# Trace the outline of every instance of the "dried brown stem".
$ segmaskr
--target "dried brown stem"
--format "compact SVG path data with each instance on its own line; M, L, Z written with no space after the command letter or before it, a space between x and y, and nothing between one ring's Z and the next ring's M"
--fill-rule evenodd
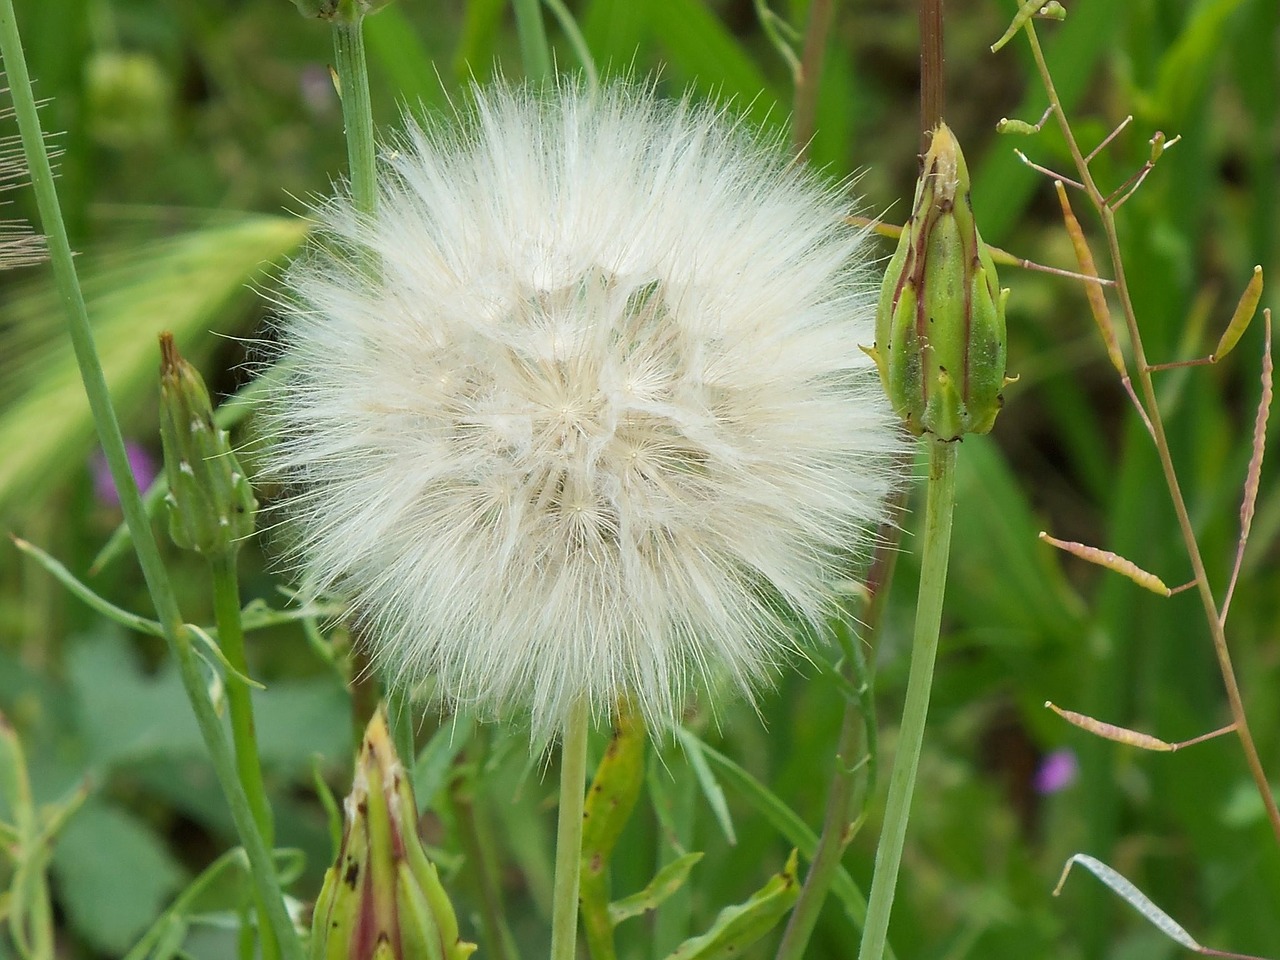
M1130 338L1146 422L1154 441L1172 504L1201 600L1234 725L1249 771L1265 807L1268 820L1276 840L1280 844L1280 812L1252 736L1225 633L1223 621L1215 600L1172 458L1125 273L1114 212L1093 180L1088 164L1071 128L1049 72L1033 23L1027 22L1025 29L1039 74L1083 184L1083 188L1101 220L1116 282L1116 291Z
M919 13L920 32L921 96L921 152L927 151L930 134L943 119L945 102L945 82L943 32L943 0L920 0Z
M1133 120L1133 115L1129 115L1115 127L1085 158L1085 163L1091 163L1093 159L1113 141ZM1046 112L1046 118L1052 113L1052 106Z

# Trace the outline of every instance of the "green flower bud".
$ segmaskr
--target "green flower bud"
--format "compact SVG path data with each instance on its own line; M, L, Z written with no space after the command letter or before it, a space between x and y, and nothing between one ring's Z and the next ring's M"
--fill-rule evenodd
M345 803L345 825L337 860L328 870L313 914L310 960L419 960L423 958L465 960L477 947L460 939L456 916L432 863L428 860L417 832L417 812L410 780L397 755L380 709L367 726L357 764L352 791Z
M167 495L171 538L177 546L212 557L232 552L254 532L254 517L257 505L250 486L230 446L228 434L214 425L210 398L198 372L180 356L171 335L165 332L160 338L162 352L160 426L169 491Z
M389 4L392 0L293 0L294 4L304 17L333 21L354 22L367 15L376 12Z
M960 147L948 127L942 123L934 132L916 190L913 210L885 276L877 314L876 345L868 353L875 359L890 401L914 434L930 433L940 440L955 440L967 433L988 433L1003 403L1002 390L1006 383L1005 304L1009 290L1000 290L993 261L979 235L971 208L969 175Z

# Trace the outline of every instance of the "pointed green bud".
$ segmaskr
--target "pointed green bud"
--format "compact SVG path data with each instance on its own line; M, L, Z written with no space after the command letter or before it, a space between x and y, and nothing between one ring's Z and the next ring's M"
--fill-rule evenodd
M215 426L209 395L198 372L180 356L171 335L165 332L160 338L162 356L161 375L160 427L169 492L166 497L170 523L170 535L177 546L212 557L232 552L253 533L256 504L249 482L231 449L227 432Z
M345 801L345 823L337 861L328 870L313 914L310 960L465 960L477 947L461 940L455 912L440 882L435 866L428 860L417 832L417 811L410 780L395 751L381 710L377 711L367 727L357 762L352 792Z
M987 433L991 428L1004 400L1001 393L1006 382L1005 306L1008 290L1000 290L994 264L978 233L971 208L969 174L958 143L944 123L935 130L916 189L913 210L885 276L878 309L875 348L871 351L892 404L914 434L930 433L942 441L958 439L967 433Z

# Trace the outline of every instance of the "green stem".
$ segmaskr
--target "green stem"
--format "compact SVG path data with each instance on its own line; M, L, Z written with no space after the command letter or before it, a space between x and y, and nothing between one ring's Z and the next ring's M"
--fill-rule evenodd
M877 849L875 867L859 960L882 960L887 942L887 929L903 850L928 708L939 636L950 543L955 491L954 468L957 444L931 440L922 564L909 677L899 741L891 774L884 822Z
M348 154L351 195L357 211L371 218L377 211L376 150L367 64L362 32L363 16L356 14L349 20L334 20L333 25L335 64L341 97ZM405 763L411 767L415 756L413 719L410 692L392 677L382 675L380 679L387 708L387 718L395 748ZM356 738L363 736L363 724L369 717L359 710Z
M586 703L581 701L574 705L566 722L562 741L561 776L550 960L572 960L576 956L577 924L587 760L588 712Z
M357 15L352 21L334 20L333 25L335 68L338 79L348 151L350 185L352 197L358 212L370 217L376 210L376 152L366 60L362 34L363 17Z
M233 675L228 675L225 684L237 770L260 832L269 847L273 844L272 814L267 797L257 747L255 726L250 688L244 681ZM218 629L219 646L232 667L242 676L249 676L241 617L240 597L234 555L211 558L215 619Z
M134 479L98 355L63 220L11 0L0 0L0 52L8 75L10 90L59 295L68 318L69 333L97 430L133 539L139 563L210 757L252 871L254 880L285 960L303 960L302 945L285 908L281 890L267 846L257 828L249 803L237 776L228 739L210 701L197 654L193 648Z
M815 131L818 96L829 32L837 0L813 0L809 12L793 99L793 122L792 138L795 151L802 158L806 155Z
M230 665L240 676L228 674L224 679L237 771L258 829L268 850L275 844L272 814L266 792L258 750L250 687L239 676L249 677L241 613L240 596L234 552L230 552L210 559L214 600L214 611L220 649ZM262 960L273 960L280 954L268 922L265 902L255 896L260 932Z
M541 84L552 76L552 61L541 10L541 0L513 0L522 57L526 78L532 83Z

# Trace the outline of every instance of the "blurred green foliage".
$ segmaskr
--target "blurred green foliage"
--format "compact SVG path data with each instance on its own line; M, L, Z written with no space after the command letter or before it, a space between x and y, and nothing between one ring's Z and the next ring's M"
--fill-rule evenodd
M1111 373L1079 287L1059 278L1007 269L1011 372L1021 374L993 437L965 439L943 649L891 941L899 958L1161 960L1177 950L1083 873L1055 901L1048 896L1064 859L1080 850L1113 864L1207 945L1280 957L1280 860L1235 743L1228 737L1174 755L1149 754L1087 737L1042 709L1045 699L1174 741L1223 725L1227 713L1206 629L1194 597L1152 598L1121 578L1065 561L1035 539L1040 529L1117 551L1174 585L1189 576L1155 455ZM269 312L272 271L302 240L306 199L326 192L346 163L339 109L328 75L330 34L285 1L25 0L17 7L48 129L59 132L61 191L127 432L155 450L155 332L170 327L222 396L240 386ZM1136 121L1096 162L1100 181L1116 186L1144 161L1153 130L1183 135L1120 216L1133 300L1154 362L1208 353L1255 263L1279 279L1280 7L1272 0L1075 0L1064 24L1043 27L1051 69L1084 141L1097 141L1130 112ZM51 864L62 957L121 956L230 842L230 825L171 666L153 640L124 634L66 596L33 561L0 549L0 708L22 734L37 803L53 803L87 777L90 797L57 836ZM27 268L0 282L0 514L5 527L50 550L81 577L119 515L92 494L90 425L44 271ZM717 814L705 778L677 746L651 765L648 792L613 855L614 896L637 892L684 847L706 855L654 918L629 919L618 931L622 958L659 956L780 871L792 846L759 796L723 778L726 806ZM1015 143L992 132L1001 115L1035 121L1046 104L1020 40L991 56L1014 4L956 0L948 6L948 118L970 157L978 219L987 241L1046 264L1073 266L1049 185L1012 156L1016 145L1050 168L1069 165L1055 130ZM810 157L839 180L856 174L866 211L901 217L917 167L915 24L910 5L844 0L832 25ZM599 68L731 100L756 122L784 130L791 112L789 71L760 28L751 0L581 0L570 4ZM509 924L526 957L544 951L550 887L552 778L518 733L482 728L430 768L426 836L457 869L460 810L480 832L499 878ZM265 682L258 722L281 843L306 855L294 895L313 899L331 851L328 819L310 784L313 755L335 790L346 791L351 752L350 698L299 629L277 628L250 637L251 672ZM472 80L519 72L518 45L504 0L400 1L366 24L376 116L390 125L402 110L448 110ZM1239 498L1257 397L1261 330L1252 329L1225 363L1162 376L1171 441L1213 581L1224 586L1234 556ZM787 673L756 706L726 705L689 723L816 829L843 700L831 676L813 667ZM1265 470L1257 519L1228 629L1259 749L1273 775L1280 769L1280 487ZM915 573L908 535L877 656L882 750L891 751L904 682ZM231 957L244 877L223 867L180 914L190 956ZM858 939L839 898L831 899L808 955L846 959ZM245 594L282 604L267 533L244 555ZM116 604L150 613L139 575L126 557L92 580ZM1078 780L1047 796L1035 791L1035 770L1048 751L1067 747L1080 759ZM210 619L202 565L171 555L188 618ZM881 791L844 862L864 890L871 873ZM447 877L469 939L477 905L465 868ZM559 64L572 70L576 53L549 19ZM777 13L802 26L806 0L775 0ZM31 197L17 190L6 216L32 215ZM451 720L428 713L422 739Z

